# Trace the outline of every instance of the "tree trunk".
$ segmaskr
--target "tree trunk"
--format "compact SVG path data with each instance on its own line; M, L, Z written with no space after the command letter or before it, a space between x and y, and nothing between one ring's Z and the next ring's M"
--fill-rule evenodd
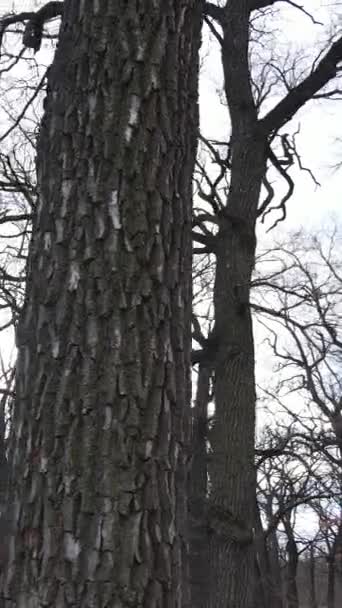
M270 606L270 599L272 587L272 580L269 559L269 554L265 536L260 515L260 511L258 505L256 505L255 536L256 564L256 598L258 607L267 608Z
M327 599L327 608L335 608L335 562L334 555L327 557L328 574L328 578Z
M297 544L294 537L292 527L288 518L283 522L288 540L286 549L287 551L286 583L286 588L287 608L299 608L297 581L298 553Z
M270 532L268 539L268 546L270 566L271 571L272 589L270 604L271 608L283 608L284 603L283 599L283 580L280 561L280 552L279 543L276 530L275 529Z
M318 607L316 591L316 560L314 548L314 544L311 544L310 547L310 590L309 588L310 596L310 608L316 608Z
M5 608L68 607L171 608L188 606L186 554L187 482L190 408L191 266L191 185L196 147L197 115L197 74L201 3L191 0L170 0L166 2L85 2L66 0L59 45L49 74L48 93L38 146L39 201L30 253L26 301L18 333L18 357L12 445L10 450L12 527L8 563L3 577L2 594Z
M207 471L207 448L208 426L208 409L211 372L210 368L200 365L198 372L196 397L192 415L193 422L192 443L192 458L190 480L190 493L189 497L190 517L190 570L191 604L192 608L204 608L207 604L209 598L208 553L208 529L206 525Z
M262 605L266 608L283 608L282 593L282 587L281 574L279 560L279 551L276 532L272 530L266 540L263 529L258 506L256 510L255 533L255 540L256 556L258 565L257 574L259 578L257 581L258 604Z
M210 461L210 497L209 524L211 531L210 548L211 594L208 608L248 608L253 605L255 578L255 555L253 537L256 491L254 456L255 438L255 397L254 350L251 315L249 306L250 284L255 258L255 224L261 184L265 169L265 138L257 132L257 117L250 87L248 59L249 3L244 1L228 3L223 26L222 58L226 85L226 92L232 125L232 159L230 188L226 207L219 216L219 227L215 250L217 262L214 292L216 348L215 367L215 414L210 439L212 454Z

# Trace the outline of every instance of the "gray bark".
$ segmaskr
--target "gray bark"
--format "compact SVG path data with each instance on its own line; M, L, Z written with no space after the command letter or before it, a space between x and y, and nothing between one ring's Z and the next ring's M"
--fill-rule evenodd
M11 480L10 493L11 527L8 562L2 576L2 594L4 608L69 607L174 608L188 605L186 556L187 488L190 409L191 267L191 180L196 149L197 111L197 71L201 4L192 0L175 0L159 3L66 0L59 44L49 75L48 92L38 145L39 204L35 218L29 260L26 300L18 332L18 355L15 402L10 456Z

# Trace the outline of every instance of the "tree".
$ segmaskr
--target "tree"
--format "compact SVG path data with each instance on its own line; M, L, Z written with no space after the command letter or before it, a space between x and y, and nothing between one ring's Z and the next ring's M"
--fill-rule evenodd
M189 430L189 383L191 300L191 179L196 148L197 112L197 69L201 4L188 0L137 4L98 2L91 5L68 0L63 5L59 44L48 78L48 90L37 148L38 204L34 215L33 238L30 246L25 303L17 334L18 350L16 389L9 454L10 480L8 504L8 557L2 577L2 598L4 607L48 605L61 606L187 606L186 509ZM26 23L24 43L37 50L43 23L38 13L16 17Z
M264 259L272 255L273 265L269 276L256 277L254 284L256 288L252 308L266 319L270 331L269 338L272 351L276 356L278 375L272 393L276 389L279 400L283 402L289 415L295 420L301 416L286 401L286 394L289 390L300 395L308 413L303 438L313 442L331 461L342 466L342 426L341 377L340 370L342 341L340 336L342 289L342 280L340 256L340 226L333 226L327 234L312 234L302 231L290 235L288 241L276 244L271 252L265 252Z
M267 177L268 168L275 169L288 185L288 191L278 205L285 218L287 201L293 190L293 183L287 171L296 157L289 137L281 130L306 103L317 96L334 94L325 87L338 76L342 52L342 38L336 38L309 69L306 77L302 75L294 82L289 82L286 73L277 66L273 70L271 61L265 67L264 76L269 66L271 75L277 74L284 88L284 96L272 107L264 105L266 91L273 86L269 78L264 79L263 89L254 86L252 26L261 10L266 24L270 14L262 12L279 3L271 0L240 0L235 2L205 3L205 20L220 47L224 79L224 97L228 112L227 123L231 128L230 138L220 142L207 142L217 170L214 179L207 179L202 194L205 206L195 219L194 239L196 243L196 254L211 255L215 257L215 276L213 292L214 310L214 327L207 342L196 356L195 362L206 363L213 370L215 411L209 432L210 456L208 467L210 486L207 497L207 519L210 532L210 600L207 608L250 607L253 603L255 567L253 535L256 479L254 463L256 394L254 373L255 363L250 300L251 281L256 257L256 224L271 208L274 191ZM262 185L267 193L261 200Z
M255 286L262 289L262 302L257 288L252 306L264 318L264 326L268 326L270 333L269 341L277 360L277 382L268 392L286 412L296 427L292 433L302 445L298 449L308 448L313 455L319 455L327 461L323 476L336 482L337 491L334 501L334 509L319 502L312 505L320 519L321 529L316 545L321 555L325 555L328 567L327 604L330 608L335 606L336 589L341 580L340 569L340 559L342 543L342 530L340 515L342 502L341 413L341 339L340 335L342 290L340 251L340 226L334 226L327 233L311 234L303 231L292 234L288 240L277 244L271 252L264 252L264 260L272 258L272 267L269 276L256 277ZM336 518L336 507L340 513ZM296 400L291 399L296 394Z

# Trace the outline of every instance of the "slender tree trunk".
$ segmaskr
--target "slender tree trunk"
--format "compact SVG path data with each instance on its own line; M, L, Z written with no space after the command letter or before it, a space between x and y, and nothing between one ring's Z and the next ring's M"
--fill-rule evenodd
M310 590L309 588L310 596L310 608L317 608L318 606L317 602L316 587L316 560L315 555L314 546L315 545L311 544L310 549Z
M287 608L298 608L299 606L297 583L298 554L297 544L294 537L292 527L288 519L284 521L285 530L288 539L287 546L287 557L286 580L286 588Z
M223 25L222 57L226 87L226 92L232 125L232 159L230 188L226 209L220 214L216 248L217 265L214 292L216 345L215 372L215 415L210 438L212 453L209 470L211 487L210 496L209 525L211 530L210 549L211 589L209 608L248 608L253 605L255 578L255 553L253 539L255 507L255 473L254 458L255 436L255 398L254 349L251 316L249 306L250 285L255 257L255 224L261 184L265 169L265 140L257 131L257 117L250 87L248 59L249 3L244 0L228 4Z
M270 604L270 599L272 584L268 549L261 520L259 507L256 505L255 536L256 562L256 593L257 605L264 608L268 608Z
M279 551L276 533L272 531L266 540L263 531L259 510L257 507L255 527L255 543L258 568L257 572L259 579L257 582L258 598L258 604L263 605L267 608L283 608L282 593L282 585L279 561Z
M192 458L190 480L190 493L189 497L190 515L190 568L191 604L192 608L204 608L207 604L209 598L208 547L209 538L206 523L206 514L207 482L208 475L207 468L208 410L211 372L210 368L200 364L198 372L196 397L192 415L193 422L192 443Z
M328 578L327 599L327 608L335 608L335 560L333 555L328 557L327 561L328 573Z
M279 543L276 530L272 530L268 538L267 546L268 546L270 566L271 572L272 588L270 604L271 608L283 608L284 603L283 598L283 579L281 570L280 559L280 552ZM272 511L270 514L272 515Z
M342 523L340 523L338 529L335 544L334 553L335 575L335 597L337 604L340 604L342 599ZM342 514L340 509L340 522L342 521Z
M8 563L3 578L2 594L5 608L71 607L146 608L180 608L188 605L186 570L187 469L190 411L191 263L191 184L196 145L197 115L197 74L201 3L193 0L123 2L66 0L59 45L49 76L47 102L38 145L39 202L30 254L26 302L18 333L18 357L12 445L10 450L12 527Z
M8 481L8 463L6 453L6 410L8 406L8 399L7 395L3 395L0 400L0 573L6 562L8 555L8 526L6 510L7 491Z

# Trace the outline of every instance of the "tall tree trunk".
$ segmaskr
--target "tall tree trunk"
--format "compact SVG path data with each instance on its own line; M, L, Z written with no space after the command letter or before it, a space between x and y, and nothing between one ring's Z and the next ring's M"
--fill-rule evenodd
M192 454L189 503L190 511L190 570L191 604L192 608L204 608L207 604L209 598L208 547L209 538L206 524L207 472L207 449L208 427L208 411L211 371L209 367L200 364L198 372L196 398L192 413L193 424L192 441Z
M222 58L226 85L226 92L232 125L232 159L230 188L226 208L220 215L215 254L217 261L214 291L216 348L215 367L215 415L210 438L212 453L210 461L210 496L209 525L211 530L210 549L211 589L209 608L247 608L253 605L255 570L255 555L253 537L255 506L255 473L254 458L255 436L255 390L253 333L249 302L251 276L255 258L255 226L261 183L265 170L265 139L257 130L257 115L250 87L248 60L249 4L246 0L230 2L225 11L223 26Z
M43 606L178 608L187 606L186 564L187 470L190 411L191 266L191 184L196 145L197 117L197 74L201 3L193 0L123 2L66 0L59 45L49 76L47 102L38 145L39 202L30 253L26 301L18 333L18 357L12 445L10 450L12 527L8 563L3 578L2 594L5 607L32 608Z

